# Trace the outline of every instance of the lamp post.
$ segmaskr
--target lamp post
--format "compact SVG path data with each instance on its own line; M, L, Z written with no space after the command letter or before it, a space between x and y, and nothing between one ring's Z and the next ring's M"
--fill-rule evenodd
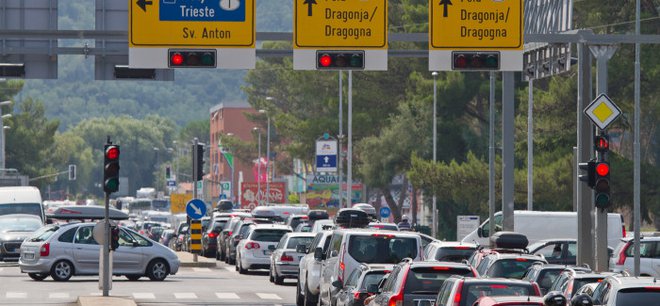
M231 199L233 203L234 201L235 195L234 191L237 187L235 185L235 174L234 176L235 170L234 172L235 166L233 156L232 154L232 158L231 163L230 165L229 160L227 160L228 165L230 166L231 174L231 189L230 194L231 192ZM228 133L225 135L231 137L235 135L232 133L231 133ZM231 153L231 148L230 151Z
M11 117L11 114L7 114L3 115L1 106L3 106L11 104L11 101L4 101L0 102L0 127L3 131L0 131L0 169L5 169L5 134L4 132L5 128L10 128L5 126L4 127L3 119Z
M433 80L433 140L433 162L435 163L437 159L437 80L438 72L432 72ZM432 199L432 235L434 238L437 237L437 199L435 190L434 189Z
M266 151L266 203L267 205L270 201L270 116L266 110L262 109L258 111L263 114L266 114L267 118L267 130ZM271 97L266 97L266 100L270 102L274 99Z
M261 173L261 131L259 128L255 127L254 126L253 131L258 131L258 149L257 170L257 188L258 186L257 195L257 204L259 205L261 201L259 196L261 193L260 185Z

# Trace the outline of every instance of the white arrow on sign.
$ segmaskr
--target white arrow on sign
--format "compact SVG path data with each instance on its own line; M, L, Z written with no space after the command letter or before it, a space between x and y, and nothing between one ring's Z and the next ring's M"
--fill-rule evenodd
M194 210L197 215L201 215L202 214L201 210L198 206L193 203L194 204L191 204L192 209Z
M325 158L324 156L324 161L326 164L329 163L329 158L327 155Z

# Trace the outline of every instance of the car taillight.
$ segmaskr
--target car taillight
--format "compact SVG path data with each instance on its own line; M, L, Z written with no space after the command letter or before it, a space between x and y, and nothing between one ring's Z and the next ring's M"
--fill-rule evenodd
M539 286L536 282L532 282L534 290L536 294L536 296L542 296L542 294Z
M212 239L214 239L219 235L216 233L212 232L208 234L208 237Z
M525 262L528 260L524 258L516 258L515 260L519 262Z
M460 306L461 300L461 294L463 285L463 281L461 280L459 280L457 290L454 299L453 306Z
M625 238L627 234L626 230L625 225L622 224L622 237L623 237Z
M632 244L633 243L629 242L621 249L617 263L617 265L624 265L625 263L626 258L626 254L625 254L627 250Z
M248 242L247 244L246 242L245 248L248 249L259 249L260 247L260 245L258 243L254 242Z
M228 235L229 237L232 236L232 231L228 231Z
M468 250L472 248L468 246L457 246L455 247L454 248L454 249L459 250Z
M403 304L403 299L401 295L400 294L396 294L398 295L391 296L389 302L388 301L388 306L402 306Z
M356 291L355 293L354 291L354 300L359 300L361 295L361 293Z
M280 261L289 261L289 262L293 261L293 257L289 255L286 255L286 253L283 253L280 258Z
M50 246L49 248L49 243L46 243L42 245L40 249L40 255L41 257L45 257L49 256L49 252Z
M644 287L645 290L654 291L660 291L660 287Z
M431 268L434 270L443 271L451 270L450 269L449 267L440 267L436 266Z
M390 239L395 238L395 235L389 234L373 234L370 236L375 237L381 237L386 239Z

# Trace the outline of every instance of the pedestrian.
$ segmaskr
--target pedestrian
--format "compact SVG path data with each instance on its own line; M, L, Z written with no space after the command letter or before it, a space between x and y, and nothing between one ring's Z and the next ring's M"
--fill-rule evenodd
M407 215L403 215L401 219L401 223L400 221L397 225L400 231L410 231L411 229L412 228Z

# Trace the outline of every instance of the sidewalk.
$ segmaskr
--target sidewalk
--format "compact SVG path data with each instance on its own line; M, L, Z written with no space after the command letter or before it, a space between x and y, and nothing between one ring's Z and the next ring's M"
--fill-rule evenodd
M180 261L180 267L206 267L211 268L216 267L216 262L217 262L215 258L207 258L198 254L197 258L197 262L193 262L193 254L188 252L176 252L177 255Z

